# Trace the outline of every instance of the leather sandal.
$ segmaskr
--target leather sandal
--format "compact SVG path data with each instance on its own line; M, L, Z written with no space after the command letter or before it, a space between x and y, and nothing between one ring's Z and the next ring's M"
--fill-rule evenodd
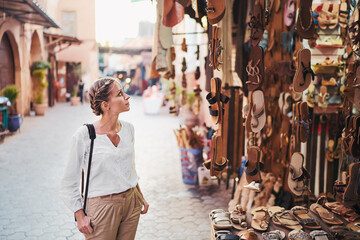
M312 218L308 215L309 210L307 208L300 206L296 206L291 209L292 213L298 220L303 226L304 228L311 229L321 229L321 227L316 219Z
M248 159L245 164L245 168L246 178L247 182L250 183L253 181L258 181L261 179L260 175L260 171L263 167L263 165L264 164L260 163L261 155L261 151L259 147L255 146L252 146L247 149L248 157Z
M300 0L299 12L296 24L297 28L297 32L299 36L305 39L310 39L314 36L315 30L315 25L313 20L312 9L311 10L312 4L312 0Z
M310 206L310 210L321 218L321 220L330 225L342 225L343 223L342 221L337 218L336 218L334 214L330 212L319 204L315 203Z
M255 4L253 9L252 16L249 23L250 31L251 32L250 35L251 43L253 47L257 46L261 40L264 32L264 27L265 21L264 16L263 12L264 13L262 6L259 4Z
M308 113L308 107L306 102L300 102L296 104L296 113L297 113L296 117L297 119L295 121L297 125L297 129L296 133L297 135L297 139L301 142L305 142L309 139L308 138L310 131L310 125Z
M311 68L311 53L309 49L302 49L298 52L297 59L297 67L293 82L293 87L294 91L299 92L303 92L310 84L312 79L314 79L314 73L312 69Z
M251 49L250 56L250 61L249 61L247 66L246 67L246 71L248 75L248 81L246 81L248 91L253 91L260 88L262 85L264 73L264 59L263 61L264 55L263 48L259 46L255 46Z

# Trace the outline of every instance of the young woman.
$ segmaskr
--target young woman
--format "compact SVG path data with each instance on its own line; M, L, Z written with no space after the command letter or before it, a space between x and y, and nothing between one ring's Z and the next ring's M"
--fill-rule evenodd
M135 169L134 154L134 128L132 124L118 119L120 113L130 111L129 96L123 92L121 85L116 79L107 77L100 79L93 84L89 92L91 107L95 115L101 115L101 119L93 123L96 134L94 144L88 193L87 216L83 213L81 196L79 188L82 168L87 173L90 148L90 140L87 127L83 126L78 129L73 136L68 163L61 183L60 196L70 210L74 212L79 231L83 233L87 239L104 239L108 240L115 239L134 239L140 215L147 213L149 205L145 200L138 184L138 177Z

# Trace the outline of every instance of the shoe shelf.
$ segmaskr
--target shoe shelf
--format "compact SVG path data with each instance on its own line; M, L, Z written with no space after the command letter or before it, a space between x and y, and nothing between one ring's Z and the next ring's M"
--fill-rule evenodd
M344 45L316 45L315 48L344 48Z

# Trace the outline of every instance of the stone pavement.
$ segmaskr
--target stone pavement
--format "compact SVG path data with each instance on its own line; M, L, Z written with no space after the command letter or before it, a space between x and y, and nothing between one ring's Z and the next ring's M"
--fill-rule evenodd
M44 117L37 117L33 116L25 117L21 132L5 138L5 142L0 145L0 239L32 239L36 240L69 239L85 239L78 231L72 214L58 197L59 184L67 161L67 155L71 137L75 130L84 123L91 122L98 118L92 113L88 104L71 108L68 103L59 103L54 107L48 109ZM144 114L141 97L131 97L131 111L120 115L121 119L133 123L135 127L136 168L140 177L139 184L150 206L148 214L141 216L136 239L146 240L161 239L209 239L210 231L208 216L209 211L216 208L226 208L231 196L231 189L226 190L224 184L201 187L183 184L181 174L180 153L172 130L179 126L179 118L169 116L164 108L159 115L151 116Z

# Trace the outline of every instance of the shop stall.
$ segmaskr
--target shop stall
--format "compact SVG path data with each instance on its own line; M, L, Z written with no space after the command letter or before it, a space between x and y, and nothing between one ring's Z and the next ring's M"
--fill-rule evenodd
M190 112L200 120L199 125L211 126L214 132L211 136L190 125L175 133L179 142L185 143L196 135L197 143L196 148L208 146L209 151L200 158L212 177L226 180L227 186L234 185L233 196L228 209L216 209L209 213L210 239L360 239L360 63L359 6L358 1L286 0L157 0L158 12L153 50L152 75L159 75L169 80L169 91L168 98L169 113L175 116ZM181 152L189 152L186 147Z

